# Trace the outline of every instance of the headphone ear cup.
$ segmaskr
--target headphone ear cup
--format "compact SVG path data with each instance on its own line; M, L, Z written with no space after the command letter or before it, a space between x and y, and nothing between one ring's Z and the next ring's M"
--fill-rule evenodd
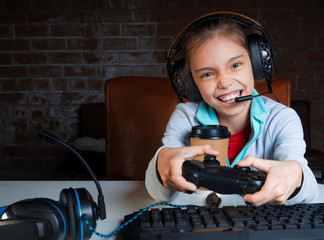
M92 235L92 232L86 225L83 221L82 216L86 216L90 225L95 229L96 227L96 222L98 219L97 206L93 199L87 190L84 188L74 189L71 188L67 189L63 189L60 194L60 198L65 208L69 218L70 222L70 226L69 239L90 239Z
M191 101L196 102L201 101L203 100L199 90L192 76L191 71L188 75L187 80L185 86L185 97Z
M181 101L183 97L191 101L201 101L202 99L201 95L194 81L190 72L187 73L189 74L184 74L184 59L180 59L176 61L172 67L172 72L170 78L171 83L180 101ZM184 78L185 75L185 80Z
M272 73L272 64L271 59L272 55L270 50L268 46L268 44L264 38L257 34L251 34L247 36L248 44L250 50L251 56L251 60L253 71L254 79L257 80L261 80L267 76L271 77L268 79L271 79Z
M168 71L169 79L173 88L176 93L177 96L181 103L182 101L183 103L184 91L182 80L182 72L184 67L184 63L183 59L178 59L172 66L171 62L168 62Z

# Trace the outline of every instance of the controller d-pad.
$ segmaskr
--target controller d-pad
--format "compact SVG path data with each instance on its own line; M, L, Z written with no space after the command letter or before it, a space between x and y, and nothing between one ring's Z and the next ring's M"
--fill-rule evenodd
M253 177L251 176L246 176L244 179L248 181L252 181L253 179Z

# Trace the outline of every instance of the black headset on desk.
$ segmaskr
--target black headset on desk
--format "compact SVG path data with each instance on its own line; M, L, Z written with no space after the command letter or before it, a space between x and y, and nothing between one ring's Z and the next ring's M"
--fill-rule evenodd
M240 102L253 99L252 98L270 93L273 93L271 85L272 73L272 66L274 66L275 71L277 74L277 67L275 59L275 53L271 42L270 37L262 25L257 21L244 15L232 12L212 12L195 19L182 29L169 48L165 51L165 56L167 60L167 68L168 76L172 86L176 93L180 102L183 102L183 97L191 101L201 101L202 99L201 95L190 73L188 75L188 79L183 79L182 74L185 64L183 58L178 59L173 63L177 54L182 51L182 44L188 31L198 26L198 27L209 21L214 20L228 19L238 24L244 28L249 28L258 32L246 36L248 45L251 55L251 61L253 70L254 80L260 80L265 78L269 92L254 96L250 95L241 97L235 99L236 102Z
M197 207L193 205L178 205L165 202L156 202L142 209L130 219L122 224L108 235L101 234L95 230L96 226L96 222L99 218L102 220L106 218L106 213L104 199L100 185L90 168L80 154L67 144L61 141L51 134L41 130L39 137L51 143L58 143L66 147L76 155L85 167L95 182L99 193L98 198L98 206L94 201L89 192L84 188L73 189L71 188L61 190L59 202L46 198L36 198L23 200L4 207L0 207L0 240L15 239L32 240L83 240L90 239L93 233L102 238L110 238L129 224L149 209L160 205L180 208L192 206Z
M96 222L99 218L102 220L106 218L106 213L104 199L101 188L97 179L85 161L72 147L56 138L55 136L45 131L40 131L39 137L53 144L58 143L66 147L78 157L89 173L95 182L99 193L98 198L98 206L88 191L84 188L80 188L74 189L70 188L62 190L58 202L51 199L43 198L28 199L20 201L8 206L0 208L0 239L22 239L27 240L31 239L58 240L77 240L90 239L93 233L85 223L84 220L94 228L96 227Z

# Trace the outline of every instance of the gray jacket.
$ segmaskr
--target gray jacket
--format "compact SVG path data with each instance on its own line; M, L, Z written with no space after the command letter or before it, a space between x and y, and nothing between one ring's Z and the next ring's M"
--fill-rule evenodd
M252 133L249 141L235 159L231 166L235 165L247 155L251 155L259 158L283 161L288 160L293 160L301 164L303 171L303 183L301 189L297 195L291 199L287 200L285 204L290 204L310 202L316 198L318 194L318 187L314 175L308 166L308 163L304 156L306 145L303 139L303 131L300 119L294 110L274 101L269 98L262 96L252 100L250 115ZM191 102L178 104L169 121L162 141L164 145L157 152L150 162L146 172L145 184L149 193L154 199L165 201L171 200L179 193L166 188L162 185L157 176L156 169L156 162L159 151L165 147L181 147L189 145L189 136L192 126L200 124L214 125L219 124L216 115L210 106L203 102L199 103Z

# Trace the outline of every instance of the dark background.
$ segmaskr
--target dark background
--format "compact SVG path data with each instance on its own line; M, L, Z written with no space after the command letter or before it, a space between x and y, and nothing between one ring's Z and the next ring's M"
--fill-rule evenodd
M93 0L0 0L0 179L65 179L67 166L66 151L60 147L41 142L36 136L39 130L46 129L68 142L73 142L78 135L80 104L104 102L104 80L115 77L129 75L154 76L166 76L164 51L170 44L177 33L190 21L208 12L225 10L239 12L253 18L263 20L276 50L279 76L289 77L292 81L292 100L311 100L312 146L324 150L324 76L323 72L324 48L324 0L249 0L243 1L231 0Z

